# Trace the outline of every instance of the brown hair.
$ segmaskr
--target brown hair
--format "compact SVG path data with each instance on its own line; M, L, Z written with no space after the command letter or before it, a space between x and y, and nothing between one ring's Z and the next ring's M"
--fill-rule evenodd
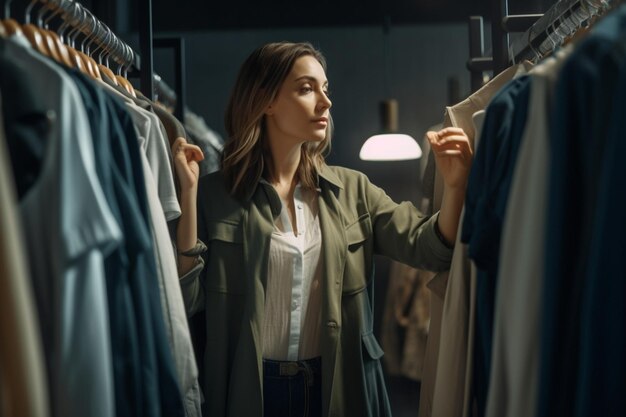
M271 175L268 169L272 162L270 154L267 150L267 143L264 112L274 100L297 59L303 56L314 56L326 71L326 61L322 54L309 43L297 43L281 42L267 44L255 50L242 65L230 98L225 117L225 125L228 138L224 146L221 162L221 168L233 197L243 197L257 183L263 175ZM298 177L303 187L317 188L316 178L317 172L324 162L324 156L330 147L332 120L329 116L329 123L324 140L320 142L310 142L302 145L300 165L298 169Z

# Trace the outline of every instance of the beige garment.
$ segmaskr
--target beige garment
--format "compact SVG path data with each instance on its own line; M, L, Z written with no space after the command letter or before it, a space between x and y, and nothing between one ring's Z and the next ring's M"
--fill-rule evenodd
M471 360L461 359L467 357L468 343L461 346L449 346L446 340L444 357L440 359L441 333L442 320L450 321L444 337L456 337L453 332L466 332L466 337L473 337L473 328L469 328L468 308L459 308L469 302L470 306L474 303L464 295L465 302L458 300L446 300L449 277L449 270L436 275L427 285L433 292L431 303L431 321L420 395L419 417L437 416L447 416L448 414L435 414L433 410L463 410L465 402L465 380L466 368L462 370L452 365L456 359L456 365L464 363L471 367ZM458 104L445 109L443 127L460 127L465 131L473 147L476 140L476 130L471 116L478 111L485 109L492 98L506 83L517 76L527 72L533 66L529 61L510 67L498 75L476 92ZM434 177L433 210L440 210L443 193L443 179L437 170ZM462 271L469 271L469 267L459 267L455 268L460 274L453 279L460 285L466 286L464 290L460 289L453 291L458 297L469 292L468 278ZM444 362L446 367L440 371L436 368ZM457 245L454 251L462 251L461 245ZM443 389L435 398L435 389ZM457 254L457 260L459 264L464 261ZM460 414L449 414L454 417L464 415ZM447 304L444 317L444 302ZM442 378L441 382L437 383L437 378ZM439 311L434 310L441 307Z
M49 415L47 377L45 373L43 351L31 282L25 256L17 207L17 198L11 170L0 111L0 231L0 311L0 416L44 417Z
M406 377L417 381L421 381L430 317L430 291L426 289L426 284L434 274L430 272L414 268L396 261L391 261L389 276L389 282L382 322L381 344L385 352L384 359L387 372L391 375Z
M545 230L547 211L550 150L549 141L549 120L553 99L554 86L563 63L572 51L573 44L569 44L538 65L530 72L532 80L526 126L517 157L503 223L500 251L500 258L495 303L490 381L485 417L523 417L536 415L539 392L541 305L544 262Z

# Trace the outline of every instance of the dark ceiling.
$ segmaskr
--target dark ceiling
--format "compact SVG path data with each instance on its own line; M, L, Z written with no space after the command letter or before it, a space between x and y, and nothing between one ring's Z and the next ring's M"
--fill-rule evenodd
M290 27L376 25L383 24L385 16L389 16L392 24L406 24L452 22L466 22L470 15L481 15L488 19L493 0L317 0L313 1L291 0L173 0L152 0L154 31L201 30ZM509 2L509 13L537 13L545 11L554 0L519 0Z
M230 30L299 27L323 27L383 25L387 16L393 25L432 24L448 22L467 22L470 15L481 15L489 22L493 1L508 3L509 14L543 13L557 0L317 0L313 1L287 0L152 0L153 32L174 31ZM144 4L149 0L78 0L116 32L122 33L135 31L138 26L138 16L146 16ZM16 0L13 7L17 9L28 4L28 0Z
M380 0L318 0L314 1L288 0L261 1L255 0L233 0L205 2L201 0L183 1L177 3L177 7L172 8L170 0L153 0L154 18L154 27L163 30L178 30L182 28L193 30L315 26L342 26L383 24L385 16L389 16L393 24L403 24L450 21L462 21L472 14L488 14L489 4L483 0L428 0L424 1L408 0L388 0L384 2Z
M153 8L153 24L155 31L201 30L292 27L311 27L369 25L382 25L386 15L390 18L392 24L405 24L455 22L466 22L471 15L482 15L488 20L492 0L319 0L313 1L291 0L229 0L217 1L195 0L152 0ZM509 13L539 13L545 11L554 0L518 0L509 2Z

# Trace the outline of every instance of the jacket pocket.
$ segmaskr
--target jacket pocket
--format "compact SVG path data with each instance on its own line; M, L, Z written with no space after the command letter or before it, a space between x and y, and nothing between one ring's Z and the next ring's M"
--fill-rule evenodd
M345 272L342 291L345 295L354 294L363 291L367 286L372 270L372 247L371 240L372 227L369 213L365 213L352 223L345 228L345 232L347 247Z
M347 244L349 250L354 250L368 238L371 234L372 230L371 221L369 213L363 213L357 220L346 227L345 232Z
M245 283L243 265L242 261L243 257L243 235L241 227L239 223L234 223L218 221L208 224L207 244L209 249L207 266L208 270L205 285L207 291L219 292L237 294L243 294L245 291Z

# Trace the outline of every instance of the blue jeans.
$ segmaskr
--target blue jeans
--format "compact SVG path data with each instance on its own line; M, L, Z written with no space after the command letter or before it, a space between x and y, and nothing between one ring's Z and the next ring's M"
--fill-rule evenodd
M321 417L321 357L299 361L287 361L263 360L264 380L263 390L264 396L264 417Z

